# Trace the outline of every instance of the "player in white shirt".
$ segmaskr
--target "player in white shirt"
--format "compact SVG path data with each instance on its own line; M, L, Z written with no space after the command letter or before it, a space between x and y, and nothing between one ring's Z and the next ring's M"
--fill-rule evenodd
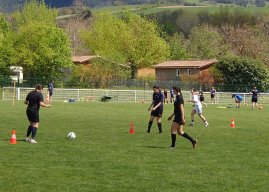
M202 105L201 101L200 101L198 96L195 92L195 89L191 89L192 99L193 100L189 100L189 102L193 102L194 104L194 106L191 113L191 122L190 126L193 126L194 124L194 116L197 112L198 115L204 123L206 127L209 125L206 119L202 114Z

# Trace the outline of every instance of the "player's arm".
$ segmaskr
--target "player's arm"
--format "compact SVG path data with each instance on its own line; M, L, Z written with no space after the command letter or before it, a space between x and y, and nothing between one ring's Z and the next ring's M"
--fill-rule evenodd
M152 106L153 106L154 102L153 100L150 106L149 105L148 111L150 111Z
M50 107L52 106L48 104L45 104L42 100L40 103L40 106L49 108Z
M154 107L151 109L154 111L160 106L162 105L163 101L160 102Z
M26 100L25 99L24 104L28 105L30 103L28 102L30 101Z

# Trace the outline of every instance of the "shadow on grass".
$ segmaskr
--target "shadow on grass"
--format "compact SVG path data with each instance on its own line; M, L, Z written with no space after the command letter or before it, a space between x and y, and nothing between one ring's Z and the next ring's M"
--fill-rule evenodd
M142 147L149 148L158 149L163 148L167 148L169 147L161 146L143 146Z

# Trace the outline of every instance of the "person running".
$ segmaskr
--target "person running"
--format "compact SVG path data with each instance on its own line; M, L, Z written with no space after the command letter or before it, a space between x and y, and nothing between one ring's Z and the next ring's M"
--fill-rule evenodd
M176 98L174 102L174 111L168 118L168 120L171 120L174 116L173 124L172 122L171 129L171 137L172 143L170 147L174 148L175 147L176 139L176 135L177 133L181 136L189 140L192 144L193 148L195 148L197 143L197 140L195 140L185 132L183 130L183 125L185 125L185 118L184 107L184 103L183 96L182 96L180 88L176 87L173 87L173 90L176 96Z
M170 91L170 102L173 103L174 101L174 93L172 88Z
M216 103L216 97L215 99L216 92L216 88L215 90L213 86L210 91L211 99L211 103L213 103L211 104Z
M168 94L166 89L164 89L164 103L167 103L168 105Z
M43 87L42 85L38 84L33 91L29 92L24 102L27 106L28 104L26 112L30 124L28 127L26 135L26 142L29 142L33 144L36 144L37 142L35 139L38 127L39 127L39 112L40 106L45 107L50 107L50 105L44 103L43 101L43 97L42 93ZM32 138L30 140L30 136L31 134Z
M48 87L49 95L49 100L50 102L53 94L54 86L54 81L53 80L49 83Z
M203 92L202 90L199 90L199 97L200 101L202 104L203 105L206 107L207 107L207 105L204 101L204 97Z
M198 100L198 96L195 92L195 89L191 89L192 99L193 100L189 100L189 102L193 102L194 104L194 108L192 109L191 116L191 121L190 126L193 126L194 124L194 115L197 113L201 120L204 122L206 128L209 125L206 119L202 114L202 105L199 99Z
M237 94L233 94L232 97L233 98L235 99L236 107L236 108L240 108L241 103L243 99L243 97L242 96Z
M254 109L254 105L257 109L258 107L258 94L260 94L260 92L255 88L257 87L253 87L253 89L250 93L252 94L252 100L251 98L252 104L252 111Z
M147 132L150 133L151 127L154 120L156 118L157 123L159 131L159 133L162 133L161 116L162 118L163 109L163 105L164 97L162 93L161 92L159 87L155 85L153 88L153 99L151 105L149 106L148 111L151 111L150 119L148 123L148 128Z

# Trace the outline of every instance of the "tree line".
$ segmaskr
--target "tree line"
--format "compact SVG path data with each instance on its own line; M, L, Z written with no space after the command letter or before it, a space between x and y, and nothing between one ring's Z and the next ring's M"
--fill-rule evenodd
M252 15L242 10L238 11L232 11L221 9L214 13L203 12L193 13L182 11L166 12L155 15L143 16L126 11L119 15L114 15L109 12L100 12L86 16L78 13L73 17L69 18L65 28L60 28L56 20L58 13L56 9L49 8L44 2L33 1L24 5L23 9L7 16L0 16L0 71L2 75L8 75L10 65L22 66L27 77L42 77L51 79L67 77L64 68L72 68L72 73L69 78L77 87L92 81L97 86L105 86L113 79L123 79L136 78L135 74L138 69L151 66L166 60L218 59L219 63L214 68L198 77L191 77L178 79L186 81L190 80L199 82L203 84L213 84L217 83L232 84L244 83L250 86L254 85L265 90L268 85L269 44L268 31L268 20L264 17ZM94 54L100 56L93 60L91 66L74 66L71 61L71 54ZM155 79L147 76L146 79Z

